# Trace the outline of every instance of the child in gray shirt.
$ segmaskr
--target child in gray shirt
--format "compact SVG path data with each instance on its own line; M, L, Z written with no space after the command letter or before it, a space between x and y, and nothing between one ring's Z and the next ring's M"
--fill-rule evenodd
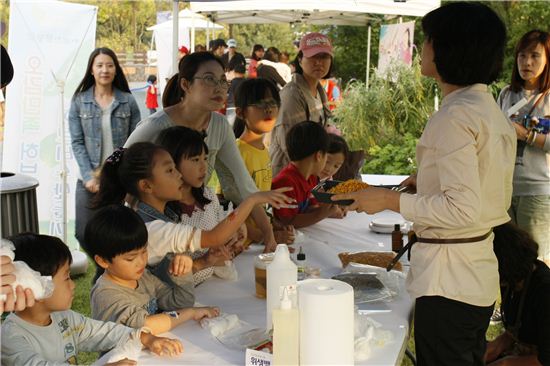
M205 317L216 317L219 313L219 309L210 307L192 307L194 303L188 296L187 289L175 285L171 287L146 270L148 232L143 220L131 208L116 204L101 208L86 225L85 239L89 246L89 253L105 272L97 281L91 292L92 318L112 321L135 327L149 327L154 334L163 333L190 319L199 320ZM186 273L192 271L190 267L181 272Z
M153 336L147 328L133 329L116 323L93 320L70 310L74 294L74 284L70 277L69 271L72 258L69 248L59 239L51 236L32 234L21 234L11 238L16 248L15 260L24 262L43 276L52 276L54 287L53 294L48 298L36 301L34 306L9 315L1 326L2 340L1 349L2 365L45 365L78 364L77 356L80 351L104 352L114 348L139 349L143 346L158 354L167 354L174 355L182 352L182 344L177 340ZM120 358L110 365L122 362Z

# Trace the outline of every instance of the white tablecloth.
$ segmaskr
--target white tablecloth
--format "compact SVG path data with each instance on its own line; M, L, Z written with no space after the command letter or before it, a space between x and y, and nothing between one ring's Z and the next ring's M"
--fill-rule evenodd
M402 218L394 213L386 211L373 216L352 212L344 219L326 219L315 225L301 230L305 235L304 240L295 246L301 246L306 254L307 265L321 268L321 277L328 278L340 272L342 267L337 255L340 251L391 251L391 238L389 234L376 234L368 229L368 224L373 217L380 216ZM234 260L239 273L239 279L234 282L213 278L196 287L196 302L205 305L219 306L223 312L238 315L240 319L261 328L265 328L265 299L255 298L254 265L254 257L262 251L260 246L254 245ZM190 321L163 335L180 338L184 346L184 353L176 358L160 358L143 350L138 364L149 365L244 365L244 351L229 349L215 339L195 321ZM370 359L360 364L377 365L400 365L407 343L412 312L412 302L405 290L399 297L388 303L374 304L365 308L372 310L371 317L393 333L395 341L382 347L374 349Z

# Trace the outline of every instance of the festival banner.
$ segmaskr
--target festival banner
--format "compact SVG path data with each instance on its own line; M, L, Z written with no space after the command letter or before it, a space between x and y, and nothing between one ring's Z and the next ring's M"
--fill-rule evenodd
M85 72L89 55L95 46L97 7L49 0L39 1L10 1L10 11L8 51L15 69L14 78L7 88L4 145L2 157L2 171L25 174L35 178L40 182L37 191L40 232L68 239L73 249L77 246L73 236L64 232L64 221L74 219L74 192L78 169L72 153L67 119L72 96ZM66 160L66 179L63 179L64 161ZM67 226L73 233L74 221ZM68 210L65 214L64 199Z

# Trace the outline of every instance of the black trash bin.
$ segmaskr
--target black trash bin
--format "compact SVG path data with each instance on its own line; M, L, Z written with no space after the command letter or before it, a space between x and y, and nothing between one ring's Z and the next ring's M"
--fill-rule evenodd
M23 232L28 232L39 233L38 214L37 207L36 188L39 184L38 180L26 175L4 172L0 172L0 198L1 226L0 237L8 237Z

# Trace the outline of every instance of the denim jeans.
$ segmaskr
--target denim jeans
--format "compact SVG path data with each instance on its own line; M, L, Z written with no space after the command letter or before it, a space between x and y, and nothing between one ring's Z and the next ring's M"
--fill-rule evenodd
M508 212L513 222L521 228L529 233L539 246L539 259L546 261L550 261L550 195L539 195L537 196L513 196L511 206Z

